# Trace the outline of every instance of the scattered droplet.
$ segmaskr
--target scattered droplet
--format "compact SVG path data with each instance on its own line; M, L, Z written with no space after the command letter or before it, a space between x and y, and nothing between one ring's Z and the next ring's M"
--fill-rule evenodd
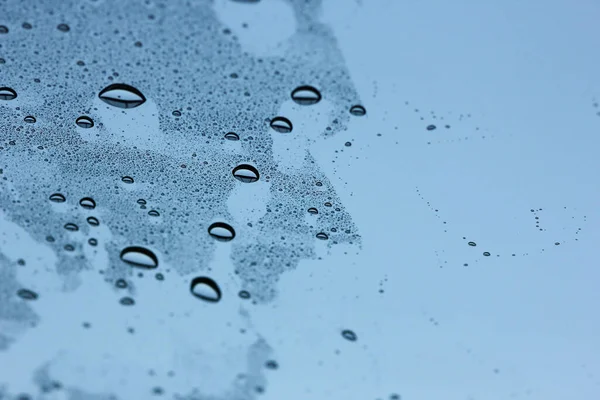
M96 246L98 243L97 239L93 238L91 238L88 240L88 244L90 244L92 246Z
M352 115L357 116L363 116L366 114L366 110L364 106L360 105L353 105L349 110Z
M66 24L62 23L57 26L57 29L62 32L66 32L70 31L70 27Z
M87 128L91 128L94 126L94 122L90 117L86 116L81 116L76 119L76 125L80 126L79 127L87 129Z
M131 246L126 248L121 251L120 258L125 262L133 266L144 268L151 269L158 267L158 260L156 256L153 252L146 248L139 246Z
M60 193L54 193L49 197L50 201L56 202L57 203L61 203L66 201L66 200L65 196Z
M26 22L25 21L22 25L23 28L26 29L32 29L32 25L30 23Z
M64 226L65 229L69 231L78 231L78 226L76 224L72 223L66 223Z
M208 229L209 235L216 239L220 241L228 241L232 240L235 236L235 232L233 228L228 224L221 222L217 222L210 225Z
M312 207L307 210L310 214L316 215L317 213L318 215L318 209L313 207Z
M93 226L98 226L100 224L99 220L95 217L91 216L87 218L88 225L89 224Z
M467 243L469 244L467 245L474 247L476 246L476 243L472 241L471 241Z
M436 129L436 126L432 124L430 125L428 125L426 129L429 131L432 131Z
M118 288L122 288L121 289L125 288L129 287L128 286L127 282L123 279L119 279L115 282L115 286Z
M141 205L146 205L147 203L145 199L139 199L138 198L137 203Z
M344 338L350 341L355 341L357 340L357 336L353 331L349 330L343 330L342 333L341 333Z
M132 184L134 183L134 179L132 177L128 176L124 176L121 178L122 182L123 182L127 184Z
M6 87L0 87L0 100L11 100L16 99L17 95L16 91L10 88Z
M232 172L233 176L238 180L245 183L251 183L255 182L259 180L259 173L257 169L251 165L247 164L243 164L234 168Z
M278 369L278 363L274 360L268 360L265 364L266 368L271 369L273 370Z
M35 300L38 298L38 294L35 292L31 290L27 289L20 289L17 291L17 295L23 299L26 300Z
M491 253L486 251L487 252L483 252L483 255L486 256L486 257L491 255Z
M210 302L218 302L221 298L222 294L220 289L216 282L212 279L208 277L197 277L192 280L190 286L190 290L193 295L203 300Z
M108 86L99 93L99 98L106 103L113 106L125 109L133 108L139 106L147 100L142 93L137 89L129 85L117 83L118 84L112 84Z
M135 304L135 302L133 298L129 297L124 297L120 299L119 303L122 305L127 306L131 306Z
M0 25L0 34L7 34L9 31L8 27L4 26L5 25Z
M85 208L86 209L93 209L96 207L96 203L95 202L92 198L88 197L87 197L80 199L79 203L81 207Z
M224 135L224 137L225 139L233 141L237 141L240 139L239 135L233 132L229 132Z
M329 238L327 234L323 232L320 232L316 234L316 238L320 239L321 240L327 240Z
M245 290L241 290L238 294L239 297L243 299L249 299L251 297L249 292Z
M345 142L345 146L347 147L351 147L352 145L352 143L350 142Z
M322 99L320 92L315 88L311 86L306 85L295 88L292 92L291 96L294 101L298 104L303 105L312 105L317 103Z
M36 118L33 116L28 116L24 117L24 122L29 123L34 123L36 122Z
M75 247L74 246L70 244L66 244L64 247L65 250L71 252L75 250Z
M292 131L293 127L291 121L285 117L277 116L271 120L270 127L277 132L282 133L288 133Z
M157 273L156 275L155 273L155 278L160 281L163 281L164 279L164 275L161 273Z
M159 212L155 210L150 210L148 213L148 215L155 217L156 217L160 216Z

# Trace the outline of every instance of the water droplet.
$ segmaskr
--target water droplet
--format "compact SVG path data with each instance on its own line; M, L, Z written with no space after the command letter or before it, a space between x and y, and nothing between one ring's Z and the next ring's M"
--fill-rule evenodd
M278 363L274 360L268 360L265 364L266 368L271 369L273 370L278 369Z
M347 147L351 147L352 145L352 143L350 142L345 142L345 146Z
M156 217L160 216L159 212L155 210L150 210L148 213L148 215L155 217Z
M17 291L17 295L23 299L26 300L35 300L38 298L38 294L35 292L28 289L20 289Z
M318 215L318 209L313 207L312 207L307 210L310 214L316 215L317 213Z
M172 113L173 116L177 117L181 117L182 113L178 110L174 110Z
M78 231L78 226L76 224L72 223L66 223L64 226L65 229L69 231Z
M426 129L429 131L432 131L436 129L436 126L432 124L430 125L428 125Z
M476 246L476 243L471 241L467 243L469 244L467 245L474 247Z
M26 29L32 29L32 25L30 23L26 22L25 21L22 25L23 28Z
M127 282L123 279L119 279L115 282L115 286L118 288L122 288L121 289L125 288L129 287L128 286Z
M9 31L8 27L4 26L5 25L0 25L0 34L7 34Z
M321 240L327 240L329 238L327 234L323 232L321 232L316 234L316 238L320 239Z
M12 100L16 98L17 97L17 93L13 89L6 87L0 87L0 100Z
M220 241L228 241L232 240L235 236L235 232L233 228L228 224L221 222L217 222L210 225L208 229L209 235L216 239Z
M486 257L491 255L491 253L486 251L487 252L483 252L483 255L486 256Z
M241 290L238 294L239 297L243 299L249 299L251 297L249 292L245 290Z
M239 135L233 132L229 132L224 135L224 137L225 139L233 141L237 141L240 139Z
M127 184L132 184L134 183L134 179L132 177L128 176L125 176L121 178L122 182L126 183Z
M277 116L271 120L270 127L277 132L282 133L288 133L292 131L293 127L291 121L285 117Z
M233 176L238 180L245 183L251 183L255 182L259 180L259 174L258 170L254 167L245 163L234 168L232 172Z
M29 123L34 123L36 122L36 118L32 116L27 116L24 118L24 122Z
M350 341L355 341L357 340L357 336L353 331L349 330L343 330L341 333L344 338Z
M366 113L366 109L361 105L353 105L349 110L352 115L357 116L364 116Z
M50 201L52 201L58 203L62 203L66 201L66 200L65 196L59 193L54 193L49 197Z
M88 225L89 224L93 226L98 226L100 224L99 220L95 217L91 216L87 218Z
M144 268L151 269L158 267L158 260L156 256L153 252L146 248L139 246L131 246L122 250L120 256L123 261L133 266Z
M129 297L124 297L120 299L119 303L122 305L127 306L131 306L135 304L135 302L133 298Z
M163 281L164 279L164 275L161 273L157 273L156 275L155 273L155 278L160 281Z
M208 277L196 277L191 281L190 288L191 293L196 297L209 302L218 302L221 298L222 294L220 289L216 282L212 279Z
M96 246L98 243L97 239L93 238L90 238L88 241L88 243L92 246Z
M137 89L129 85L123 84L112 84L103 89L99 94L99 98L108 104L117 107L127 109L137 107L144 103L146 99L142 93Z
M298 104L303 105L312 105L317 103L322 99L320 92L315 88L311 86L306 85L295 88L292 92L291 96L294 101Z
M70 244L66 244L64 247L65 250L71 252L75 250L75 247L74 246Z
M92 198L88 197L87 197L80 199L79 203L81 207L85 208L86 209L93 209L96 207L96 203L95 202Z
M66 24L62 23L57 26L57 29L62 32L66 32L70 31L70 27Z
M86 116L81 116L76 119L76 125L80 126L79 127L87 129L87 128L91 128L94 126L94 122L90 117Z
M137 202L137 203L141 205L145 205L147 204L146 200L142 199L138 199Z

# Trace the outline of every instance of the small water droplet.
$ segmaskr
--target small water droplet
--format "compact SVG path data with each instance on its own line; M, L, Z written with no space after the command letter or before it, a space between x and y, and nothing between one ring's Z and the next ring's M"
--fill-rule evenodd
M94 126L94 122L90 117L86 116L81 116L76 119L76 125L77 125L82 128L89 129L87 128L91 128Z
M98 243L97 239L93 238L90 238L88 241L88 243L92 246L96 246Z
M65 250L71 252L75 250L75 247L74 246L70 244L66 244L64 247Z
M312 105L318 103L322 98L320 93L317 89L313 87L308 85L304 85L296 88L292 91L291 96L294 101L298 104L303 105Z
M144 268L151 269L158 267L158 260L156 256L153 252L146 248L139 246L131 246L122 250L120 254L120 258L125 262L133 266Z
M157 273L156 275L155 273L155 278L160 281L163 281L164 279L164 275L161 273Z
M353 105L349 110L352 115L357 116L364 116L366 113L366 108L361 105Z
M320 239L321 240L327 240L329 238L327 234L323 232L320 232L316 234L316 238Z
M20 289L16 292L18 296L25 300L37 300L39 295L35 292L31 290L27 289Z
M160 216L159 212L155 210L150 210L148 213L148 215L155 217L156 217Z
M220 289L216 282L212 279L208 277L197 277L191 280L190 289L191 293L196 297L209 302L218 302L221 298L222 294Z
M345 145L347 147L351 147L352 145L352 143L350 142L346 142Z
M258 170L254 167L248 164L241 164L233 169L232 173L235 178L240 181L246 183L251 183L255 182L259 180L259 174Z
M277 116L277 117L273 118L270 123L270 127L277 132L282 133L288 133L292 131L293 127L291 121L285 117Z
M123 289L128 287L128 286L127 282L123 279L119 279L115 282L115 287Z
M76 224L72 223L66 223L64 226L65 229L69 231L78 231L78 226Z
M0 87L0 100L11 100L16 99L17 95L16 91L11 88L5 87Z
M100 224L99 220L95 217L91 216L87 218L88 225L89 224L93 226L98 226Z
M95 208L96 207L96 203L95 202L92 198L88 197L87 197L80 199L79 203L81 207L85 208L90 210Z
M316 215L317 213L318 215L318 209L313 207L312 207L307 210L310 214Z
M141 205L146 205L147 203L145 199L139 199L138 198L137 203Z
M436 129L436 126L432 124L430 125L428 125L426 129L429 131L432 131Z
M486 256L486 257L491 255L491 253L486 251L487 252L483 252L483 255Z
M350 341L355 341L357 340L357 336L353 331L349 330L343 330L341 333L344 338Z
M245 290L241 290L238 294L239 297L243 299L249 299L251 297L249 292Z
M122 305L127 306L131 306L135 304L135 302L133 298L129 297L124 297L120 299L119 303Z
M278 363L274 360L268 360L265 364L266 368L274 370L279 368Z
M28 116L24 117L24 122L29 123L34 123L36 122L36 118L33 116Z
M4 26L5 25L0 25L0 34L7 34L9 31L8 27Z
M128 176L125 176L121 178L122 182L126 183L127 184L132 184L134 183L134 179L132 177Z
M323 186L322 182L318 181L315 183L316 186L321 187Z
M224 135L224 137L225 139L233 141L237 141L240 139L239 135L233 132L229 132Z
M26 29L32 29L32 25L30 23L26 22L25 21L22 25L23 28Z
M232 240L235 236L235 232L233 228L228 224L221 222L217 222L210 225L208 229L209 235L216 239L220 241L228 241Z
M474 247L476 246L476 243L471 241L467 243L469 244L467 245Z
M125 109L137 107L144 103L146 99L142 93L138 89L126 84L115 83L108 86L99 93L99 98L109 105Z
M70 31L70 27L66 24L62 23L57 26L57 29L62 32L66 32Z
M50 201L58 203L62 203L66 201L66 200L65 196L60 193L54 193L49 197Z

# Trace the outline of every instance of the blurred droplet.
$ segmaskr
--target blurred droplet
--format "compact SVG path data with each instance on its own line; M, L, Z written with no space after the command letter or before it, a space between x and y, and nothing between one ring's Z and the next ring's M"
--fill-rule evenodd
M7 34L9 31L8 27L4 26L5 25L0 25L0 34Z
M305 85L296 88L292 91L291 96L294 101L298 104L303 105L312 105L318 103L321 99L321 95L319 91L315 88L311 86Z
M241 290L238 294L239 297L243 299L249 299L251 297L249 292L245 290Z
M233 176L238 180L245 183L251 183L255 182L259 180L259 173L257 169L251 165L246 164L242 164L234 168L232 172Z
M54 202L59 203L65 202L66 200L65 196L60 193L54 193L49 197L50 201Z
M22 25L23 28L28 30L31 29L32 29L32 25L30 23L26 22L25 21Z
M119 279L115 282L115 286L118 288L122 288L120 289L127 288L128 284L127 283L124 279Z
M135 302L133 298L129 297L124 297L120 299L119 303L122 305L127 306L131 306L135 304Z
M287 133L291 132L293 128L292 124L290 120L284 117L280 116L276 117L271 120L270 127L277 132L282 133Z
M350 108L350 113L355 116L364 116L366 113L366 109L361 105L355 105Z
M210 225L208 229L209 235L216 239L220 241L228 241L232 240L235 236L235 232L233 228L228 224L221 222L217 222Z
M16 99L17 95L16 91L11 88L7 87L0 87L0 100L11 100Z
M151 269L158 267L158 260L155 254L150 250L144 247L138 246L131 246L122 250L120 254L120 258L125 262L133 266L138 267L144 268Z
M95 208L96 207L96 203L95 202L92 198L88 197L87 197L80 199L79 203L81 207L85 208L90 210Z
M432 131L436 129L436 126L432 124L433 125L428 125L426 129L429 131Z
M355 341L357 340L357 336L353 331L349 330L343 330L342 333L341 333L344 338L350 341Z
M194 296L199 298L208 302L218 302L221 298L222 294L220 289L216 282L212 279L208 277L197 277L192 280L190 286L190 291Z
M35 292L31 290L27 289L20 289L17 291L17 295L23 299L26 300L34 300L38 299L38 294Z
M108 86L99 93L99 98L106 103L113 106L126 109L137 107L144 103L146 99L142 93L137 89L129 85L117 83L118 84L112 84Z
M87 129L87 128L91 128L94 126L94 122L90 117L86 116L81 116L76 119L76 123L79 127Z
M66 24L62 23L57 26L57 29L62 32L66 32L70 31L70 27Z

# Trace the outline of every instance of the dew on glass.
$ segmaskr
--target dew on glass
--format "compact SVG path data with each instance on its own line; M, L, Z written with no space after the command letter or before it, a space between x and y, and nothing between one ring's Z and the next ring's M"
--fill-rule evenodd
M66 244L64 247L65 250L69 252L73 252L75 249L75 247L74 246L70 244Z
M115 287L123 289L128 287L128 286L127 282L123 279L119 279L115 282Z
M96 206L96 201L89 197L85 197L81 199L80 199L79 203L81 207L85 208L90 210L95 208Z
M208 231L209 235L216 239L220 241L228 241L232 240L235 236L235 232L232 226L228 224L221 222L215 222L209 226Z
M120 258L125 262L133 266L143 268L152 269L158 267L158 259L154 253L150 250L144 247L138 246L130 246L122 250L120 254Z
M277 117L273 118L270 123L270 127L277 132L282 133L288 133L292 131L293 127L291 121L285 117L277 116Z
M149 216L156 217L160 216L160 213L156 210L150 210L148 213Z
M25 117L24 118L24 122L28 123L32 123L31 124L36 122L36 118L33 116L27 116Z
M22 288L17 291L17 295L21 298L25 300L34 300L38 299L38 294L35 292L31 290Z
M471 241L467 243L469 244L467 245L474 247L476 246L476 243L472 241Z
M62 203L66 201L66 199L64 195L60 193L55 193L51 195L50 196L49 198L51 202Z
M246 183L251 183L255 182L259 180L259 173L257 169L251 165L245 164L241 164L233 169L232 173L235 178L240 181Z
M66 223L64 226L65 229L69 231L78 231L78 229L79 229L77 225L73 223Z
M320 239L321 240L326 240L330 237L325 233L323 232L320 232L316 234L316 238Z
M238 294L239 297L243 299L249 299L251 296L249 292L245 290L241 290Z
M341 332L342 336L346 339L350 341L355 341L357 340L357 336L353 331L349 330L346 329Z
M145 199L138 199L137 202L137 204L144 205L148 204L147 203Z
M233 132L229 132L224 135L224 137L225 139L233 141L237 141L240 139L239 135Z
M32 29L32 25L30 23L26 22L25 21L22 25L23 28L26 29Z
M428 125L426 129L429 131L432 131L436 129L436 126L432 124L430 125Z
M126 306L131 306L135 304L135 302L133 298L129 297L124 297L119 300L119 302L120 304Z
M317 89L312 86L305 85L296 88L292 91L291 96L294 101L298 104L303 105L312 105L318 103L322 98L320 93Z
M491 255L491 253L486 251L487 252L483 252L483 255L487 257Z
M181 117L182 113L178 110L174 110L172 113L173 116L177 117Z
M96 246L98 243L97 239L93 238L91 238L88 240L88 244L92 246Z
M9 31L8 27L4 26L5 25L0 25L0 34L7 34Z
M132 177L128 176L124 176L121 178L122 182L123 182L127 184L132 184L134 183L134 179Z
M312 207L307 210L310 214L314 215L318 214L318 209L314 207Z
M7 87L0 87L0 100L11 100L16 99L17 95L16 91L11 88Z
M62 32L66 32L70 31L70 27L66 24L62 23L57 26L57 29Z
M79 127L87 129L87 128L91 128L94 126L94 122L90 117L86 116L81 116L76 119L76 125L80 126Z
M349 110L352 115L357 116L363 116L366 114L366 110L364 106L360 105L353 105Z
M191 293L196 297L209 302L218 302L221 298L222 294L220 289L216 282L212 279L208 277L196 277L191 280L190 289Z
M87 220L88 224L92 226L99 226L100 222L99 221L96 217L91 216L87 218Z
M138 89L126 84L116 83L108 86L99 93L99 98L107 104L120 108L127 109L137 107L144 103L146 99L142 93Z

